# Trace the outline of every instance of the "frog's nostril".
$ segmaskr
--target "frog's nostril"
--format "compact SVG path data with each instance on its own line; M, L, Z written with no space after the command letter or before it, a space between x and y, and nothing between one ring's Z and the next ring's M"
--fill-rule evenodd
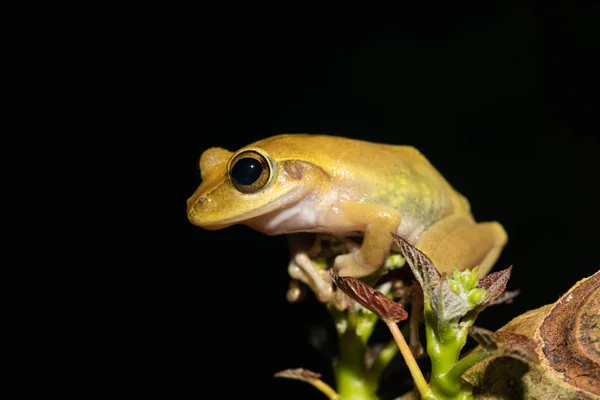
M210 207L211 203L209 199L206 197L198 197L193 206L193 212L198 216L206 213Z
M209 207L210 200L206 197L198 197L193 203L189 210L189 212L194 214L196 215L200 215L206 212L208 205Z
M187 209L188 207L188 216L189 220L193 223L199 223L201 215L206 214L208 208L210 204L210 200L206 197L199 197L195 198L193 197L188 200Z

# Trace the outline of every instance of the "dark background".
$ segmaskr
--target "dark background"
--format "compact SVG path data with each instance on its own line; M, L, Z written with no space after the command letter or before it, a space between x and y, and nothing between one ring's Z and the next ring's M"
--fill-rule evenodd
M593 8L516 6L499 1L497 6L466 6L462 9L405 9L385 21L355 23L307 18L299 22L292 10L276 16L229 17L205 16L202 21L179 27L173 50L179 89L177 120L181 146L176 217L184 248L177 254L172 292L182 308L174 325L185 365L180 376L182 385L201 388L222 381L223 398L252 394L264 398L324 398L306 383L272 378L274 371L300 366L323 373L326 381L333 383L329 364L311 344L310 335L321 326L332 329L326 311L311 295L299 305L286 303L288 251L284 236L268 237L240 225L212 233L191 225L186 219L185 202L200 182L197 164L201 151L213 145L235 150L258 139L281 133L324 133L381 142L412 145L421 150L457 190L469 198L476 220L498 220L508 232L509 242L495 268L514 267L508 289L522 289L514 304L487 309L476 324L494 330L525 311L554 301L574 283L598 270L598 127L596 98L598 34L592 29L598 15ZM403 381L408 375L400 363L392 380Z

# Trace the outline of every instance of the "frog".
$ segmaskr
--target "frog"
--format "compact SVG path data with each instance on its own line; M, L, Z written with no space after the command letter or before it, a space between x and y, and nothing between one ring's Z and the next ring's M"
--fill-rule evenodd
M350 276L358 279L376 275L391 252L395 250L392 233L399 235L426 254L441 273L478 266L482 276L492 269L507 242L508 236L502 225L496 221L475 221L468 199L456 190L421 152L409 144L389 144L333 135L302 133L284 133L258 140L235 151L214 147L203 150L199 160L201 183L187 201L187 217L192 224L207 230L217 230L240 224L267 235L289 235L292 252L289 267L290 275L309 284L321 302L331 299L330 279L310 260L319 247L306 241L306 235L322 235L345 239L358 236L362 241L357 245L347 241L349 251L336 255L332 268L339 276Z

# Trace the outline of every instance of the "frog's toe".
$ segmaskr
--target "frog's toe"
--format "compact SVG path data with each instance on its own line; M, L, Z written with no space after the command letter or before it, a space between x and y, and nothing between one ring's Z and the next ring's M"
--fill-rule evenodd
M307 255L303 253L298 253L290 262L288 268L288 272L291 278L302 282L309 286L316 296L319 301L325 303L331 298L333 292L331 282L328 275L316 267Z
M286 294L286 298L288 302L293 303L300 301L305 296L306 292L300 284L298 280L294 279L292 279L289 284L289 286L288 290Z
M372 273L374 269L362 264L357 261L356 257L359 251L347 254L339 255L335 258L333 269L340 276L349 276L358 278L366 276Z

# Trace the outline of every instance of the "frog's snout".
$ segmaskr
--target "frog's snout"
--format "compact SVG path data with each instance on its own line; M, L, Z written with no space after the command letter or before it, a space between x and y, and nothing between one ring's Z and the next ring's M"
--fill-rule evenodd
M191 196L187 201L187 213L189 221L193 224L199 226L203 226L203 220L202 216L210 212L210 210L212 207L212 202L207 197L201 196Z

